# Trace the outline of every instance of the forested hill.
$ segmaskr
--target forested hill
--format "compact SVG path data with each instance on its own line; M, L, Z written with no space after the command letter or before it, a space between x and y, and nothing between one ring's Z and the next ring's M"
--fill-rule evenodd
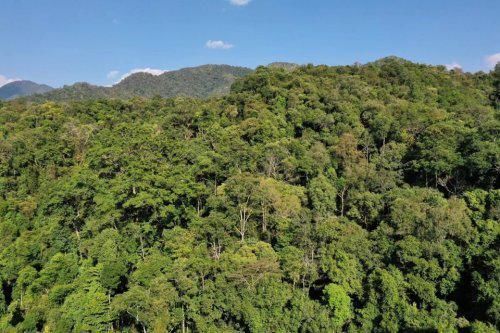
M129 99L135 97L146 97L146 98L158 96L166 98L178 96L185 96L201 98L206 98L210 96L216 96L228 93L231 85L235 80L249 74L252 70L248 68L225 65L205 65L197 67L185 68L179 70L166 72L160 75L153 75L149 73L141 72L133 74L127 77L111 87L106 87L93 85L86 83L79 83L27 98L28 100L37 102L50 101L64 101L85 100L105 98L110 98Z
M0 332L9 332L373 332L497 332L500 322L500 192L499 187L500 65L495 72L470 74L388 58L363 66L304 66L293 69L262 67L234 83L228 96L200 100L186 97L118 100L30 103L23 101L0 102Z

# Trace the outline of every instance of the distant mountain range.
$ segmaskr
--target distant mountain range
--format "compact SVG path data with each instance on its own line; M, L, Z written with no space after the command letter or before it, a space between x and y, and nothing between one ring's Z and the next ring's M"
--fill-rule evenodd
M149 97L160 96L166 98L177 96L184 96L202 98L220 95L228 93L233 82L237 79L245 76L253 71L249 68L224 65L205 65L166 72L160 75L154 75L143 72L132 74L111 87L98 86L83 82L56 89L49 88L45 90L22 93L0 95L0 98L7 99L23 96L30 101L57 101L80 100L107 98L116 98Z
M26 80L16 81L4 85L0 87L0 99L8 100L24 96L28 96L36 94L41 94L46 93L54 89L47 85L42 84L38 84L34 82Z

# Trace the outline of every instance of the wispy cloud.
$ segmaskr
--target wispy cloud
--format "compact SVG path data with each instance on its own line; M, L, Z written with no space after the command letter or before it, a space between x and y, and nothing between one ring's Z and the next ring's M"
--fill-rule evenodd
M117 76L118 78L118 76L120 72L117 70L113 70L109 72L108 71L107 78L111 80L111 79L115 79Z
M244 6L248 5L251 1L252 0L230 0L230 2L232 5L239 6Z
M133 69L130 71L122 75L119 81L120 81L124 79L133 74L142 72L144 73L148 73L157 76L162 74L166 72L168 72L168 70L155 69L151 68L147 67L149 68L139 68Z
M221 40L208 40L206 43L206 47L212 49L230 49L234 47L234 45L223 41Z
M4 85L15 81L19 81L21 79L13 78L8 78L2 75L0 75L0 87Z
M453 63L447 64L444 66L449 70L458 69L462 69L462 67L459 63L455 62L451 62Z
M485 61L489 68L493 68L498 63L500 63L500 53L496 53L485 57Z

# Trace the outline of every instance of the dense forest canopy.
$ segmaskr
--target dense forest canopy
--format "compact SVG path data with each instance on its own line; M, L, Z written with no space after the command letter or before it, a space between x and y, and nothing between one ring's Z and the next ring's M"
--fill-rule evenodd
M264 66L234 83L228 96L202 100L183 97L119 100L31 103L24 101L0 102L0 331L5 332L342 332L496 332L500 324L500 192L499 188L500 66L489 74L448 71L443 67L415 64L395 57L360 66Z

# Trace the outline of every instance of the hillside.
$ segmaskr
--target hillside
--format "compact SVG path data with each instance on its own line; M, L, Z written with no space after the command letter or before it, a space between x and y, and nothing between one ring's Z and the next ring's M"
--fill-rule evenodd
M157 76L147 73L136 73L129 76L118 83L111 87L106 87L91 85L87 83L79 83L54 90L45 94L30 97L29 100L38 102L45 101L59 101L82 100L108 98L115 98L126 99L134 97L151 97L158 96L166 98L177 96L185 96L203 98L211 96L223 95L228 92L232 83L238 78L245 76L252 71L248 68L225 65L204 65L198 67L186 68L174 71L169 71Z
M268 67L277 68L282 68L286 70L293 70L301 66L298 64L287 62L273 62L268 65Z
M0 87L0 98L5 100L12 99L19 97L28 96L36 94L42 94L53 90L53 88L47 85L42 84L38 84L34 82L25 80L16 81L12 82Z
M301 66L294 69L264 66L235 81L227 95L208 99L182 97L85 100L66 102L31 103L21 100L0 103L0 220L0 332L484 332L496 332L500 322L500 191L499 186L500 160L500 64L495 72L471 74L389 57L363 66ZM201 97L218 91L247 70L204 67L153 77L141 74L108 90L114 94L179 94L195 87ZM81 84L81 93L63 95L76 99L99 88ZM139 90L163 79L165 90ZM213 79L202 83L189 81L197 75Z

